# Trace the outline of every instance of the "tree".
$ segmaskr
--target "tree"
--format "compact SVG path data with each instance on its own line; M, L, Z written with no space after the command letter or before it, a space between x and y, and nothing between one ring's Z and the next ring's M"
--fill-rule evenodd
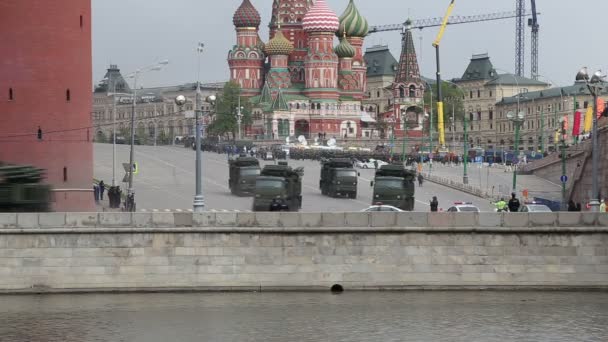
M252 123L251 110L252 112L252 105L248 99L239 95L241 92L240 86L234 82L228 82L224 87L222 95L217 98L216 105L216 111L213 122L208 126L208 132L215 135L223 135L231 133L232 137L236 137L238 131L237 116L240 97L240 104L243 109L241 110L242 118L241 127L244 132L244 128Z
M448 82L442 82L442 90L444 106L444 124L446 128L449 124L449 120L452 116L452 103L454 106L455 120L457 124L463 122L464 114L463 92L453 84ZM426 106L430 110L432 104L433 129L436 131L438 122L437 101L436 85L434 83L432 90L432 99L431 96L431 90L427 87L424 97L425 108Z

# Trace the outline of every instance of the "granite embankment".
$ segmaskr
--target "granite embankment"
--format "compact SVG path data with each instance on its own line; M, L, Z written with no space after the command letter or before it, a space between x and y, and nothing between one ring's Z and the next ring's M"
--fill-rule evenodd
M589 213L497 214L411 213L251 213L49 213L45 214L0 214L0 292L9 293L33 292L128 291L211 290L325 290L338 283L345 289L485 289L489 288L608 289L608 215Z

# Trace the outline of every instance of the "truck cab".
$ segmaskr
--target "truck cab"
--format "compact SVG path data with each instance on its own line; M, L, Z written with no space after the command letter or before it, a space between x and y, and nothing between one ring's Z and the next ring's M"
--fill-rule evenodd
M352 166L352 162L348 159L336 159L322 160L321 174L319 186L322 194L332 197L344 196L353 199L357 197L358 173Z
M261 170L259 165L259 161L255 158L245 157L240 157L229 161L229 187L232 194L240 196L250 196L254 195L256 179L260 174Z
M384 165L376 173L375 179L371 183L373 190L372 205L379 203L396 207L403 210L410 211L414 211L415 196L415 188L414 184L415 172L407 170L401 165Z
M303 176L303 168L299 168L293 169L282 162L280 165L266 165L261 172L261 175L256 178L255 187L255 193L252 210L256 212L265 211L290 211L297 212L302 207L301 184L301 180Z

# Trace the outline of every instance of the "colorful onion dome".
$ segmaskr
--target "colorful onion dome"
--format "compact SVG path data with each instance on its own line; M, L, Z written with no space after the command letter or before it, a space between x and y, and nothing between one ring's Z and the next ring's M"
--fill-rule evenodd
M267 55L289 55L294 49L294 47L290 41L286 38L284 36L280 30L278 30L273 38L267 43L265 47L265 51Z
M364 37L368 34L369 30L369 26L367 21L359 12L355 4L354 5L354 0L350 0L348 5L343 14L339 17L340 24L339 29L337 35L341 37L345 34L350 37Z
M334 50L334 51L337 55L340 58L352 58L355 56L356 52L355 48L349 43L345 36L340 39L340 43Z
M259 13L249 0L243 0L242 4L238 8L233 17L233 23L237 28L242 27L251 27L258 28L261 22L261 18Z
M313 7L307 12L303 19L303 27L306 32L336 32L339 27L339 20L337 16L329 7L324 0L317 0Z

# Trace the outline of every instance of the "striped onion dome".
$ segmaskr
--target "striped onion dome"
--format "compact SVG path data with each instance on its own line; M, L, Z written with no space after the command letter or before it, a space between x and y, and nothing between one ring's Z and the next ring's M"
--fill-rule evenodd
M303 27L306 32L336 32L339 27L339 20L337 16L329 7L324 0L317 0L313 7L307 12L303 19Z
M293 53L294 47L291 42L286 38L284 36L280 30L278 30L273 38L266 44L265 49L266 54L271 56L274 55L290 55L292 51Z
M261 22L261 18L259 13L249 0L243 0L242 4L238 8L233 17L233 23L235 27L251 27L258 28Z
M334 51L337 55L340 58L352 58L354 57L356 53L355 49L348 41L345 36L340 39L340 43L334 50Z
M368 34L369 30L369 26L367 21L359 12L355 4L354 5L354 0L350 0L348 5L343 14L339 17L340 24L339 29L337 33L338 37L342 37L345 34L350 37L364 37Z

